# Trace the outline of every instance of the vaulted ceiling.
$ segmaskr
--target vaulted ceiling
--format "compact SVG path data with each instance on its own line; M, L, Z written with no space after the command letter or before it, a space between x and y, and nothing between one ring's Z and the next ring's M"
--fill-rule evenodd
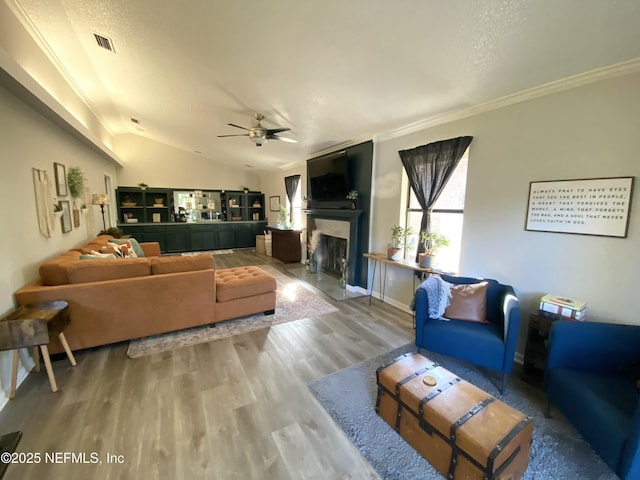
M294 0L198 0L183 2L164 0L4 0L23 16L24 23L114 136L130 132L240 167L263 169L280 168L333 146L364 139L426 119L475 106L543 84L640 57L640 0L400 0L328 0L317 2ZM263 113L265 128L290 127L291 131L281 135L297 140L296 144L272 141L259 148L245 137L221 138L217 135L247 133L226 124L253 127L255 112ZM113 52L98 46L94 33L111 40Z

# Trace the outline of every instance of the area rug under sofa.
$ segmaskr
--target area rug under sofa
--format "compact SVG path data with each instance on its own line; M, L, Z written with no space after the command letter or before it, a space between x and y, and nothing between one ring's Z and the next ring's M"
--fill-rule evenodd
M323 315L339 310L325 300L302 285L299 281L284 274L272 266L266 265L258 266L274 277L277 283L276 302L276 307L274 315L265 315L260 313L249 316L217 323L213 326L202 326L130 341L127 355L132 359L165 351L211 341L257 330L292 321Z

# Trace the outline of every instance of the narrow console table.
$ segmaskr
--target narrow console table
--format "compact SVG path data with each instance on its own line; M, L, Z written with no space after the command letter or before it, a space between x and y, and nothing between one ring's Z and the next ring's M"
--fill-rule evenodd
M47 347L50 341L58 337L73 367L77 364L63 333L64 330L70 323L67 301L55 301L30 304L19 307L0 320L0 350L13 350L13 358L10 399L15 398L20 348L29 347L35 347L33 351L36 371L39 371L39 364L38 347L40 348L50 383L52 392L57 392L57 387Z
M381 295L381 300L384 301L384 295L386 284L387 270L387 266L391 265L423 274L427 274L427 276L434 271L430 268L419 267L419 263L405 260L390 260L385 253L372 253L364 253L363 256L374 261L373 268L372 284L369 296L369 304L371 304L371 300L373 288L375 282L376 268L378 263L384 264L384 275L379 276L380 291ZM413 290L415 290L415 274L413 277Z

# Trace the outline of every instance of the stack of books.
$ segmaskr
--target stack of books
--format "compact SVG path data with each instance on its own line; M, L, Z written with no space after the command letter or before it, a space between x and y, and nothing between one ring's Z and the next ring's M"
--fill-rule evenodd
M547 294L541 298L539 311L540 315L558 319L581 321L585 321L587 303L583 301L560 296L552 295Z

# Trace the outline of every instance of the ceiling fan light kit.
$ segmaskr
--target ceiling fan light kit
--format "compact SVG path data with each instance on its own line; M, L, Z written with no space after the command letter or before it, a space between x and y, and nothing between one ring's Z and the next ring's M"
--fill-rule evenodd
M233 124L229 124L227 125L249 131L247 134L225 135L219 135L218 138L240 136L248 136L251 141L259 148L269 140L278 140L293 143L297 143L297 141L293 139L284 137L280 137L276 134L283 132L292 130L289 128L283 128L267 129L262 126L260 122L264 119L263 115L257 112L254 116L257 121L256 127L248 128Z

